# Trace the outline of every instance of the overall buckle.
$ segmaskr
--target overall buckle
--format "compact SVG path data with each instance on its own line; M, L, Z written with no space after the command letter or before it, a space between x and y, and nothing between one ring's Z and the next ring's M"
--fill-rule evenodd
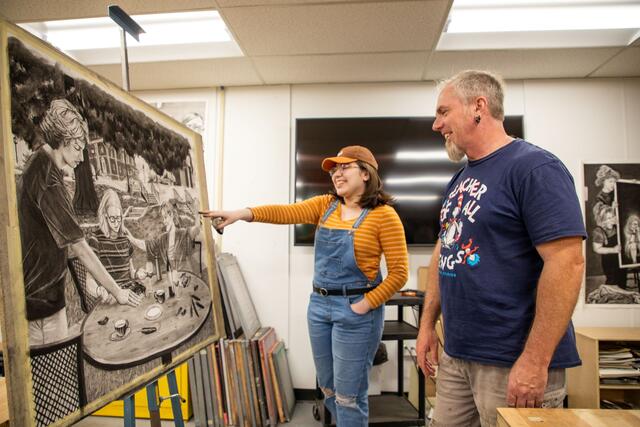
M325 288L318 288L318 293L323 296L328 296L328 294L329 294L327 289Z

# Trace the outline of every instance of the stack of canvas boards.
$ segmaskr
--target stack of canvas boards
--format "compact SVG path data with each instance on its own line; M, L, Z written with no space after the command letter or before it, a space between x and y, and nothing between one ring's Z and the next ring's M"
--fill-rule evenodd
M229 339L222 339L193 357L189 362L189 374L196 427L205 426L272 427L281 422L290 421L295 405L295 397L284 343L278 340L275 330L271 327L262 327L236 257L228 253L223 253L216 257L218 278L222 297L225 330Z
M227 336L236 338L242 335L245 337L252 337L260 329L261 325L247 285L241 270L237 258L233 255L226 252L216 256L218 279L222 296L223 307L223 311Z
M291 420L296 401L284 343L278 340L274 329L270 327L260 328L252 339L222 339L193 357L189 362L189 374L195 422L196 426L209 426L272 427Z

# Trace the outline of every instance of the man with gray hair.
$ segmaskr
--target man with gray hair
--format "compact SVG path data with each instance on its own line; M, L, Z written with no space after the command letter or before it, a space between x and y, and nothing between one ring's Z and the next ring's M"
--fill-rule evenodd
M70 198L65 186L63 168L68 167L74 168L83 161L83 151L88 138L88 126L76 108L64 98L52 101L40 125L46 142L32 154L22 176L18 199L25 293L30 344L45 344L64 339L68 334L68 329L64 293L69 251L73 251L91 274L121 304L139 305L140 297L127 290L119 288L89 246L75 216Z
M419 366L428 375L434 375L437 367L437 402L431 426L495 426L498 407L561 407L565 396L565 369L580 364L571 317L580 289L583 271L582 241L586 235L573 179L561 161L551 153L523 140L507 135L504 128L504 84L499 77L485 71L464 71L444 82L439 95L433 129L443 135L448 153L455 161L467 156L468 162L451 180L445 193L440 216L441 232L431 259L426 296L417 344ZM445 341L443 355L438 358L438 343L434 327L441 311L444 319ZM459 227L457 233L446 232L453 226Z

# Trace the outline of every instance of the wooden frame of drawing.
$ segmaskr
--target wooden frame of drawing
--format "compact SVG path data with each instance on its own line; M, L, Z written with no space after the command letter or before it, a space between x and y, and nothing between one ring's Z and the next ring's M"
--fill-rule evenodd
M201 136L89 70L17 26L0 20L0 86L2 151L0 158L0 312L11 424L21 426L68 425L116 399L127 396L185 361L224 333L211 229L202 225L197 211L208 205ZM59 390L38 386L45 382L65 385Z

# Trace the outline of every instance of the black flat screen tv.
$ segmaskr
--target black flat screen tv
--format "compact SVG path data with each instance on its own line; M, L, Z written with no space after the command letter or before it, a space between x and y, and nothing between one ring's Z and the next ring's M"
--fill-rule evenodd
M364 145L373 152L379 164L380 176L384 183L384 189L396 198L394 206L404 224L407 245L435 245L439 229L439 215L444 191L449 180L465 163L452 163L447 157L442 136L431 129L435 117L377 117L373 118L308 118L296 120L295 145L295 200L299 201L328 192L332 187L330 176L319 167L325 157L335 156L342 147L350 145ZM294 226L294 245L313 245L315 225L305 225ZM523 116L507 116L505 120L505 129L509 135L523 137Z

